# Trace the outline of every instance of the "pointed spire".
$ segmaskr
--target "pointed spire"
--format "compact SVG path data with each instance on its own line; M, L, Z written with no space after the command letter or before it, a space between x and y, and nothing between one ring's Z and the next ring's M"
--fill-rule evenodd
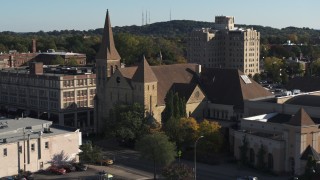
M299 108L301 109L294 115L292 117L288 123L287 121L287 124L295 126L306 126L315 125L314 121L310 118L310 117L305 111L303 108Z
M96 56L96 59L115 60L120 60L121 58L116 48L115 47L113 36L113 34L111 24L108 9L107 11L105 21L105 25L103 31L103 35L101 44L98 52Z
M143 83L152 82L156 82L158 81L155 75L147 61L144 55L143 58L142 62L140 62L136 71L132 78L133 81L138 82L145 82Z

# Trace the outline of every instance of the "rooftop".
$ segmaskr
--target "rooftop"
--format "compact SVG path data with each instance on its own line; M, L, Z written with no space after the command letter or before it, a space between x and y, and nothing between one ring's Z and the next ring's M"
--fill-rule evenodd
M37 138L40 136L44 137L51 136L59 134L64 134L64 133L76 131L76 129L63 127L52 125L52 122L50 121L43 120L26 117L27 118L21 118L13 119L2 117L0 117L0 145L2 144L15 142L23 140L27 138L27 137L33 139L33 138Z

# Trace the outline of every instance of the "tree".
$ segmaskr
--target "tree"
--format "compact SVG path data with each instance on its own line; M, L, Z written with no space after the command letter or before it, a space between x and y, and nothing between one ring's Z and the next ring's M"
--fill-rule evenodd
M137 103L132 104L134 105L120 105L120 104L115 106L112 112L113 115L112 119L108 125L107 131L114 137L115 137L124 145L131 147L133 147L136 140L143 136L149 132L149 127L147 123L147 119L144 116L144 108L141 104Z
M181 119L172 118L168 120L165 127L164 126L164 131L171 141L175 142L177 146L179 149L183 147L183 146L187 146L190 144L189 143L193 142L196 136L198 128L199 127L196 120L194 118L190 117L188 118L179 118Z
M78 62L77 61L75 58L71 58L67 61L66 65L69 66L78 66Z
M102 159L102 151L100 147L96 146L92 146L92 144L90 143L85 143L80 146L81 153L80 151L79 156L79 158L81 162L90 163L94 163Z
M316 162L312 156L309 156L307 160L306 167L305 166L305 171L304 175L305 179L311 179L312 177L315 173L317 163Z
M194 175L192 168L191 169L188 165L181 163L183 164L179 164L175 163L168 166L163 169L162 174L166 179L171 180L192 180Z
M281 82L281 78L280 74L281 69L285 66L282 64L284 64L282 60L278 58L274 57L268 57L264 59L264 64L265 70L267 73L268 77L272 79L275 82Z
M247 157L248 152L248 148L249 144L247 140L246 135L243 136L242 145L238 148L240 148L240 160L243 165L246 165L248 162L248 155Z
M156 179L156 166L159 165L167 165L174 161L175 159L176 153L175 148L176 150L174 143L170 142L168 136L162 133L153 133L155 134L151 134L147 135L141 139L136 143L136 148L140 153L141 158L144 159L148 160L153 161L154 167L154 179Z
M186 117L186 101L184 97L179 97L179 95L178 93L174 93L171 89L167 94L165 98L165 108L162 114L162 122L164 125L165 126L167 121L170 119L179 119L182 117Z
M260 83L261 79L262 79L260 74L258 73L256 73L256 75L255 73L253 77L254 81L255 81L259 83Z
M257 158L257 165L258 169L259 169L263 170L266 166L265 158L266 152L265 148L261 143L261 145L258 151Z
M220 132L221 126L216 122L211 122L207 120L203 120L199 125L198 133L199 135L203 135L205 138L204 140L199 143L199 146L204 150L207 152L218 152L221 147L222 147L223 143L223 138Z
M64 65L65 63L64 57L63 59L62 57L58 55L59 56L55 56L55 58L51 61L50 65Z

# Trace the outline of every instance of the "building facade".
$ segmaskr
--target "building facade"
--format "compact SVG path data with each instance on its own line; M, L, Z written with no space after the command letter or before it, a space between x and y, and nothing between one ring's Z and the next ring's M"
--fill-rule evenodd
M9 69L4 69L0 71L0 90L1 94L0 103L1 110L9 115L27 116L39 118L48 120L52 120L54 124L59 124L65 126L76 127L89 132L93 131L94 115L93 109L94 105L94 99L96 92L96 76L92 72L90 68L85 69L77 68L66 68L53 67L44 69L42 63L30 63L30 69L21 68Z
M310 155L320 164L319 154L320 150L319 140L320 142L320 132L319 128L320 120L320 94L318 90L314 92L304 93L295 95L280 97L247 100L244 102L245 108L245 117L241 121L239 129L230 132L230 143L233 148L235 157L239 160L241 155L239 147L243 145L243 139L246 138L248 143L248 150L247 155L249 163L254 166L258 166L258 153L263 145L265 152L264 161L268 169L276 173L288 173L300 175L305 172L306 163Z
M79 146L82 144L81 133L76 129L68 129L52 125L52 122L48 121L30 118L23 118L15 119L1 118L0 121L0 163L0 177L16 175L22 170L34 172L42 169L46 169L50 166L53 159L56 156L63 153L68 159L78 161Z
M248 75L250 74L253 75L260 72L259 66L260 52L260 33L255 30L251 29L245 29L234 27L234 17L224 16L217 16L215 19L215 24L214 28L206 28L196 29L191 32L188 38L187 45L187 56L188 62L193 63L199 63L205 67L214 68L231 68L238 69Z

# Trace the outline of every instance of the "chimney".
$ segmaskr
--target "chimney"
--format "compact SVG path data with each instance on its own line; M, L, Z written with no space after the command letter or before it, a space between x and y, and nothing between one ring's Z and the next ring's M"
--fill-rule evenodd
M43 73L43 63L41 62L30 62L30 66L29 64L30 70L30 74L35 75L42 75Z
M36 40L34 39L32 39L32 53L36 53Z

